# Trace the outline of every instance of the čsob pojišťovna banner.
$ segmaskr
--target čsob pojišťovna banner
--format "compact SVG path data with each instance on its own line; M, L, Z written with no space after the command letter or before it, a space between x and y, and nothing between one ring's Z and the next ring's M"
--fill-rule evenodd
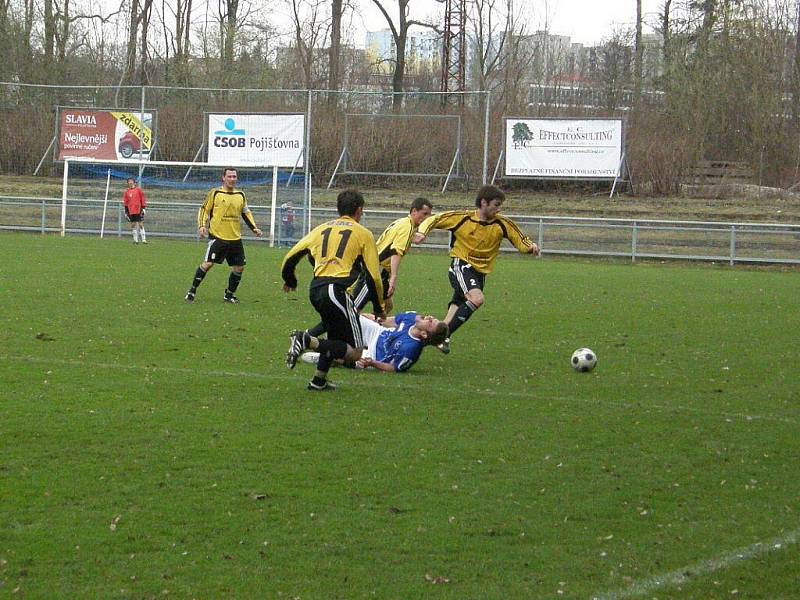
M154 140L153 127L153 113L148 112L61 108L59 119L59 127L57 153L57 160L81 158L91 160L105 161L128 160L149 160Z
M302 169L304 165L305 131L305 114L229 113L212 113L208 115L207 132L207 163L217 165L225 165L296 168Z

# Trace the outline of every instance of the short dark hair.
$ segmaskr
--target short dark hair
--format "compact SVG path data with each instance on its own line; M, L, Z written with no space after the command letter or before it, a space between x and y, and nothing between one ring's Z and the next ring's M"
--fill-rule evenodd
M444 321L440 321L437 325L433 333L430 333L428 339L426 340L428 345L435 345L437 346L445 341L449 334L449 327Z
M238 169L235 167L225 167L223 170L222 176L224 177L227 173L229 171L233 171L237 172L237 177L238 175Z
M364 207L364 197L360 192L354 189L348 189L339 193L337 197L337 211L340 216L354 216L358 208Z
M505 199L505 195L498 187L491 185L483 185L478 191L475 203L477 207L480 207L481 201L486 199L487 203L493 200L498 200L500 205Z
M413 200L409 212L413 210L420 210L426 206L433 210L433 206L431 201L426 198L422 197L418 197Z
M133 177L129 177L126 179L126 183L128 181L134 181L135 183L136 179Z

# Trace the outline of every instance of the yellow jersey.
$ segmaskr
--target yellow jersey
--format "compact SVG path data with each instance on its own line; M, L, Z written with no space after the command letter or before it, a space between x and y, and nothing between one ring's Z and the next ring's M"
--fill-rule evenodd
M522 253L529 253L533 244L532 240L524 234L512 220L500 215L489 221L481 221L477 210L458 210L444 212L429 217L419 226L419 232L426 236L431 229L449 230L451 234L449 255L454 258L458 258L472 265L475 270L484 274L491 274L503 238L507 239Z
M376 243L381 268L391 272L391 257L394 255L404 256L410 247L413 239L413 236L417 229L414 225L410 217L407 216L396 220L389 225L383 232Z
M252 231L257 227L247 204L244 192L239 190L228 192L222 187L210 190L199 210L197 219L199 227L208 227L209 237L229 241L241 240L240 218L244 220Z
M376 312L383 313L383 285L381 280L377 249L371 232L349 216L342 216L318 226L295 244L284 258L281 269L283 280L288 287L297 288L295 269L299 261L306 255L312 263L314 276L309 287L314 288L332 283L349 288L363 271Z

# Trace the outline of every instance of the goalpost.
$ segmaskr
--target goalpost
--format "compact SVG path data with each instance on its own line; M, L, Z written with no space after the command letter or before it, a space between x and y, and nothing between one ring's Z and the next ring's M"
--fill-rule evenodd
M110 228L105 227L109 195L118 215L117 234L121 231L121 200L129 177L135 178L147 196L148 203L148 216L153 215L152 222L156 236L162 234L194 236L197 210L208 190L221 185L223 166L207 163L172 161L102 161L78 158L63 161L60 232L62 237L68 232L108 234ZM267 218L269 222L269 240L271 247L281 242L283 233L279 227L278 208L282 203L293 203L300 223L306 206L304 178L291 170L277 167L262 167L229 165L238 170L239 180L237 186L247 194L248 204L261 227Z

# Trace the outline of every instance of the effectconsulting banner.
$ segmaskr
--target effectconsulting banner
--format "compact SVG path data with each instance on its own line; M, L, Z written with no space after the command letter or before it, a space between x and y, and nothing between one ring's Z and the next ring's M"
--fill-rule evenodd
M506 117L505 162L505 177L598 179L613 179L618 177L623 148L623 135L622 120L584 119L528 119Z
M223 166L250 166L303 167L303 159L305 139L305 114L243 114L208 114L208 163Z
M107 110L62 107L60 111L57 153L57 160L80 158L95 160L149 160L154 138L152 129L153 113L148 112Z

